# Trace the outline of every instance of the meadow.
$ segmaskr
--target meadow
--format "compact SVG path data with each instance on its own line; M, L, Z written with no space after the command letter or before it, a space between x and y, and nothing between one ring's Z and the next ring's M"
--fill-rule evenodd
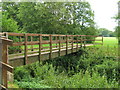
M37 62L30 65L23 66L15 68L14 73L14 83L12 83L16 88L118 88L119 84L120 77L119 72L120 74L120 68L118 65L118 49L117 45L118 43L116 38L114 37L104 37L104 44L102 45L94 45L89 47L83 48L80 49L79 52L74 53L69 55L59 57L51 60L47 60L40 63ZM9 88L11 88L11 84L10 82L9 84Z

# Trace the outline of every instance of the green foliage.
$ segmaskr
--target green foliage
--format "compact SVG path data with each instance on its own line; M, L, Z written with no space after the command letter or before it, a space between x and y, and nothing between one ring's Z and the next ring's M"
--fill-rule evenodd
M107 51L110 49L114 50L115 53L116 52L116 48L112 47L110 47L107 49L105 48L107 47L89 47L85 49L81 49L79 52L75 53L65 56L61 57L51 60L45 61L39 64L40 63L36 63L22 67L20 68L22 69L17 69L16 67L15 72L17 72L15 78L17 81L16 83L20 86L18 87L27 88L47 88L45 87L52 88L116 88L118 87L119 77L120 79L119 75L120 67L118 67L118 62L115 56L114 58L113 56L114 55L109 53L113 53L113 52L106 53L106 49ZM25 78L20 77L21 75ZM30 82L32 83L29 83Z
M9 18L9 13L5 12L4 12L2 16L2 32L11 32L22 33L20 32L24 33L21 31L19 31L19 26L17 25L18 21L17 23L13 18ZM16 53L16 52L20 51L21 47L9 47L9 53ZM17 37L8 36L10 37L7 37L15 42L19 42L19 38Z
M17 22L17 26L19 27L18 31L21 30L28 33L35 33L60 34L89 34L94 35L96 34L96 30L94 24L95 26L94 19L94 15L93 11L92 11L89 3L87 2L80 1L75 3L69 2L61 3L63 2L47 2L43 3L31 2L22 2L18 3L14 2L4 2L3 5L3 15L8 14L8 18L6 19L12 19ZM13 30L13 32L17 32L15 31Z
M5 32L18 32L18 29L17 22L13 20L15 19L9 18L8 19L8 14L7 13L3 15L2 16L2 31Z
M98 35L106 37L115 37L115 32L107 30L106 28L99 28L98 33Z
M14 78L18 80L19 81L23 79L28 79L30 76L29 71L22 66L17 68L14 70Z

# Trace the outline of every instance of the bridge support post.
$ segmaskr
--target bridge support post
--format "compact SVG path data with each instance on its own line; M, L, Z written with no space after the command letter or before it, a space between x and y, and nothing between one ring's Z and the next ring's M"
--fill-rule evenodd
M33 37L31 35L31 43L33 41ZM33 51L33 45L31 45L31 51Z
M8 78L7 71L13 72L13 67L9 66L8 63L8 46L6 45L12 45L12 41L7 39L0 38L0 50L1 48L0 53L1 56L0 57L3 57L1 58L0 59L0 69L1 67L0 71L1 69L2 73L0 73L0 87L4 88L4 89L8 87L8 83L7 85L8 81Z
M85 47L86 42L86 40L85 36L83 40L84 44L84 49L86 46Z
M24 56L25 54L25 59L24 64L25 66L28 62L27 51L28 53L27 42L28 38L27 34L24 34L25 39L24 43L25 41L25 46L24 44L25 48L23 49L25 49Z
M77 42L76 47L76 51L78 51L78 34L76 37L76 44Z
M52 35L48 36L50 37L50 52L49 59L52 59Z
M102 37L102 46L103 44L103 35Z
M59 56L61 56L61 37L59 35Z
M80 37L80 41L81 43L80 47L82 47L83 40L81 35Z
M68 53L68 35L66 35L66 56Z
M72 34L72 54L73 52L73 48L74 40L74 36Z
M42 44L42 35L39 35L39 64L41 60L41 56Z

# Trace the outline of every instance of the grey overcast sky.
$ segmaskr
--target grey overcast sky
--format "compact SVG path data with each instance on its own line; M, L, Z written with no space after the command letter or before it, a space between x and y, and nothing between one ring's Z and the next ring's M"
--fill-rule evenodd
M110 19L113 17L118 13L118 4L116 3L120 0L84 0L87 1L90 3L92 9L93 9L95 16L95 22L96 22L98 27L101 28L105 28L109 30L114 31L115 26L117 26L117 24L114 19Z

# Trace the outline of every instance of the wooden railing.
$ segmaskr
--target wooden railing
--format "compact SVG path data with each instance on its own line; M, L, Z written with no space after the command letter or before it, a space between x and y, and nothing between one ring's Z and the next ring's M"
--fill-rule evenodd
M13 40L13 46L18 46L22 47L18 54L16 55L24 55L25 59L25 63L23 64L27 64L28 62L28 54L35 53L39 53L39 62L41 59L41 53L44 52L49 52L49 58L50 60L52 56L52 52L55 52L53 51L58 50L59 56L61 53L61 49L66 49L66 55L68 52L68 48L71 48L73 52L73 49L75 46L77 51L79 49L79 45L81 47L83 46L84 48L87 44L87 41L102 41L102 43L98 43L101 44L103 43L103 37L101 36L84 35L58 35L52 34L54 35L50 34L39 34L23 33L3 33L2 32L3 36L5 35L9 37L7 38L11 37L16 38L16 41ZM97 37L101 37L101 39L97 40L95 38ZM94 39L87 39L88 37L92 37ZM34 48L35 45L38 46ZM29 46L30 48L27 47ZM24 49L23 47L24 45Z
M52 57L53 52L57 50L59 56L61 56L61 51L64 49L66 52L67 55L68 53L69 48L71 48L72 53L75 48L77 52L78 51L80 47L86 47L84 46L88 45L87 41L102 41L102 43L98 43L101 44L103 44L103 38L102 36L83 35L60 35L44 34L37 34L25 33L27 34L21 33L12 33L2 32L4 33L0 33L0 37L3 37L0 40L0 47L2 58L2 60L0 57L0 63L2 70L2 81L0 86L3 88L7 88L7 71L12 72L13 72L13 67L8 64L8 46L6 45L13 45L10 47L20 47L19 53L15 54L16 55L24 55L24 65L28 64L28 55L35 53L38 53L39 55L39 61L41 61L41 56L43 52L49 52L49 59L53 58ZM10 39L14 38L13 41L13 42L6 38L10 38ZM94 39L87 39L88 37L92 37ZM95 38L97 37L101 37L101 38L97 40ZM14 52L13 54L9 54L12 56L14 56ZM35 46L36 44L36 48Z

